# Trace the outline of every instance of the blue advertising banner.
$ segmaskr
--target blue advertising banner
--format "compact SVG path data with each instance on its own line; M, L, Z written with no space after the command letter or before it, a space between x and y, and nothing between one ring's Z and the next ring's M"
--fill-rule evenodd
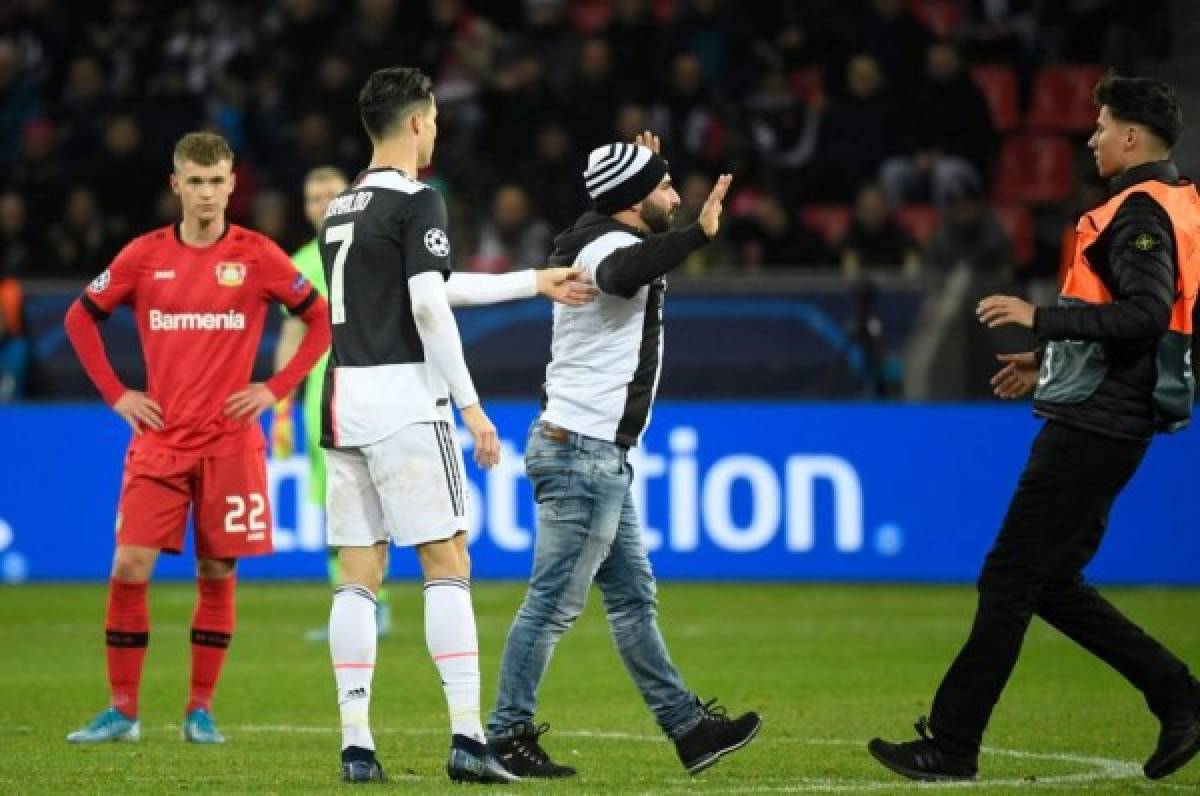
M972 581L996 532L1038 426L1026 406L662 402L641 448L631 453L635 494L653 564L659 577L679 579L910 581ZM123 422L103 406L8 406L0 409L0 578L6 581L106 578L111 558L115 507L128 431ZM1200 430L1156 439L1142 467L1113 510L1109 534L1089 573L1097 582L1200 584L1200 492L1191 486ZM487 407L503 438L502 464L484 474L469 463L469 520L475 576L522 579L528 574L535 529L532 494L521 464L526 432L537 411L533 402L496 402ZM303 455L270 464L271 498L276 520L276 555L243 562L243 578L320 578L324 576L322 511L306 502L307 459ZM163 557L158 577L190 577L194 568L189 554ZM400 550L393 555L393 576L416 575L412 553Z

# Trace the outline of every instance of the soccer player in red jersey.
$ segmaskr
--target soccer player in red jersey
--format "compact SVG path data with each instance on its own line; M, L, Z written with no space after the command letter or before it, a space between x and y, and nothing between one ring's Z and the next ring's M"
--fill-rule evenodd
M294 389L330 345L327 304L278 247L266 237L226 222L224 209L234 188L233 153L221 135L189 132L175 145L171 186L182 202L183 222L144 234L130 242L72 305L66 316L66 331L84 367L106 402L131 425L134 433L126 458L116 523L116 545L106 615L107 666L112 703L86 727L66 737L74 743L138 739L138 692L148 637L147 585L160 550L178 554L182 550L189 507L194 517L198 597L191 634L191 680L184 727L185 739L202 744L223 742L211 716L211 700L233 630L236 559L272 552L271 522L260 414ZM122 303L132 306L148 372L145 392L121 383L107 359L97 325ZM279 301L308 325L304 338L290 362L264 383L249 383L268 310Z

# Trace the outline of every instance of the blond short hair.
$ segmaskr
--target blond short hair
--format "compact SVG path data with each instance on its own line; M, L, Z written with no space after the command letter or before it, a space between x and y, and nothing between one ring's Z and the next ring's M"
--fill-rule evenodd
M207 132L192 132L183 136L176 144L173 154L173 164L177 170L183 162L190 162L200 166L213 166L225 159L232 164L234 159L234 154L227 140L219 134Z
M337 181L347 185L348 179L341 169L333 166L319 166L310 170L306 175L304 181L305 186L316 182L331 181Z

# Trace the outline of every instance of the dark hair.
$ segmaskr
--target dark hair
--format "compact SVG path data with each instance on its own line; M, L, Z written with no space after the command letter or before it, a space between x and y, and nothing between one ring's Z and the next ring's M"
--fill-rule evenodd
M376 140L385 137L392 127L401 120L402 115L415 103L429 103L432 99L431 89L432 81L418 69L407 67L392 67L378 70L371 74L358 95L358 107L363 124L369 136Z
M1165 82L1148 78L1122 77L1110 71L1096 85L1093 96L1097 105L1108 107L1112 116L1119 120L1141 124L1148 128L1170 148L1175 144L1183 128L1183 117L1174 89Z

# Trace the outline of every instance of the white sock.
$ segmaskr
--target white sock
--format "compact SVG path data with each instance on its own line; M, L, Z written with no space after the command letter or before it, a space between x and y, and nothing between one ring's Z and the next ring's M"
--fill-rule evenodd
M427 582L424 586L426 639L429 652L441 676L451 722L451 732L484 741L485 737L480 718L480 680L476 626L468 580L460 578L439 578Z
M377 648L376 623L376 601L370 591L358 585L348 584L335 588L329 624L329 641L337 688L342 730L342 749L353 746L374 750L375 746L369 725L369 711L371 688Z

